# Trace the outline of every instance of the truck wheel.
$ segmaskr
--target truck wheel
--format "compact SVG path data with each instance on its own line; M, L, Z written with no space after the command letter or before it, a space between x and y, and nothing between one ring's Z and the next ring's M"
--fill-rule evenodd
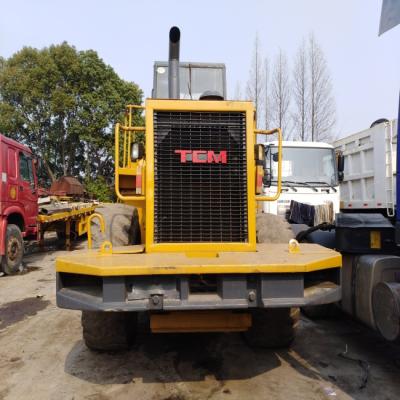
M87 347L92 350L103 351L119 351L129 349L133 343L135 335L137 323L137 313L131 312L112 312L82 311L82 318L83 338Z
M14 224L9 224L6 229L6 233L5 254L2 258L1 266L4 273L10 275L14 274L18 272L21 264L24 252L24 247L22 235L20 228Z
M300 312L298 308L269 308L265 309L257 309L252 312L252 326L244 335L247 342L250 346L272 348L286 347L290 345L294 339L299 319Z

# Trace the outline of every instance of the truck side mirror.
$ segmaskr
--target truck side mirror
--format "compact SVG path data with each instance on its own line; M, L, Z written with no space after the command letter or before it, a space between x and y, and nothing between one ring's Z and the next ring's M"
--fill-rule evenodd
M271 186L271 177L266 168L266 163L265 146L262 144L256 144L254 148L254 152L256 167L256 193L258 194L262 193L262 186ZM268 177L269 174L269 179Z
M265 187L269 187L271 186L272 178L272 174L268 170L264 170L263 183L263 184Z
M264 165L265 161L265 146L262 144L256 144L254 148L254 153L255 157L256 165Z
M344 157L342 152L338 152L337 155L337 162L338 178L339 182L342 182L344 178Z

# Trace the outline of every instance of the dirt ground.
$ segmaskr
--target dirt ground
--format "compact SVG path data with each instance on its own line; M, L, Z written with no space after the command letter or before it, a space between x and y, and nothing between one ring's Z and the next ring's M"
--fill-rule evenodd
M43 253L34 252L24 258L25 272L19 275L0 278L0 399L88 399L92 400L119 399L161 400L230 399L383 399L400 399L400 346L387 343L366 328L342 315L334 319L315 322L302 318L298 335L291 348L275 351L248 347L240 334L214 334L150 335L142 325L135 347L131 351L123 353L95 353L88 350L81 340L80 312L57 309L55 302L55 283L54 260L64 252L55 250L53 241L48 240L50 251ZM84 248L86 242L80 242L77 247Z

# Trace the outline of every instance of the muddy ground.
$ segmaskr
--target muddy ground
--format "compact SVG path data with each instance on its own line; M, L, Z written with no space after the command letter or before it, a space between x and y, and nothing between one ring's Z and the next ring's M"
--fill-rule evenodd
M55 283L54 260L63 251L57 251L50 237L48 244L50 251L43 253L34 252L24 258L25 272L19 275L0 278L0 399L77 399L103 400L107 399L174 400L209 399L373 399L400 399L400 347L387 343L366 328L342 315L333 320L313 322L303 317L297 338L291 348L278 351L250 348L239 334L214 334L150 335L142 327L134 349L125 353L94 353L88 350L82 342L79 312L58 309L55 304ZM82 241L77 247L83 248L86 244Z

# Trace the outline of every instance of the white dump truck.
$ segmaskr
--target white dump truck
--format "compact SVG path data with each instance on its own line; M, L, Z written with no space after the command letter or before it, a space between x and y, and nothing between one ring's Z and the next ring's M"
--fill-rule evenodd
M334 144L335 150L342 153L344 158L344 178L340 185L341 197L340 207L343 211L366 212L379 212L389 217L393 217L395 213L396 193L396 155L397 133L397 120L377 120L370 128L338 140Z
M343 266L341 272L342 299L339 305L341 309L378 332L386 339L392 341L400 341L400 261L398 231L399 221L395 221L396 205L396 176L397 120L377 120L370 128L339 140L334 143L337 158L341 160L341 212L336 215L335 223L324 231L314 230L320 227L309 227L295 236L297 240L322 244L335 249L342 254ZM318 306L303 309L310 316L325 316L330 308Z
M339 212L340 194L336 163L335 150L333 146L328 143L284 141L282 145L282 189L280 197L276 202L263 202L263 212L288 217L291 200L301 203L316 206L331 203L333 210L333 214ZM270 172L270 176L264 179L264 193L267 195L272 195L276 193L277 187L277 172L278 160L277 156L278 142L265 142L266 156L266 169Z

